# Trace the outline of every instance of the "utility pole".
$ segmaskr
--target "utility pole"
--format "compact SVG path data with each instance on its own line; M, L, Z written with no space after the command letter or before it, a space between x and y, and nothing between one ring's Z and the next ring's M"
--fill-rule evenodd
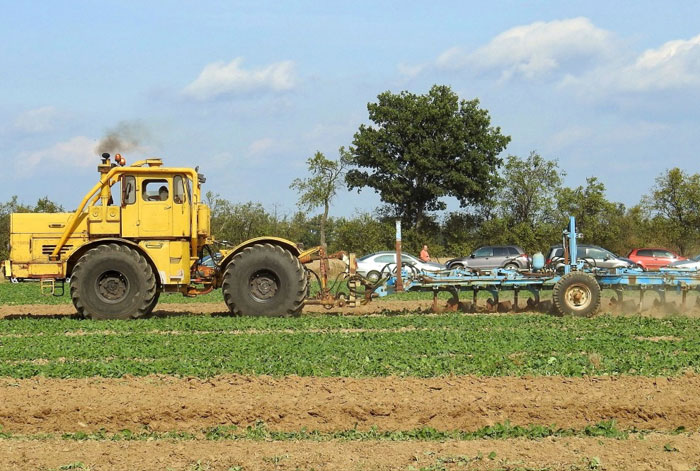
M396 271L397 269L396 278L396 292L403 292L402 270L401 257L401 220L397 218L396 223Z

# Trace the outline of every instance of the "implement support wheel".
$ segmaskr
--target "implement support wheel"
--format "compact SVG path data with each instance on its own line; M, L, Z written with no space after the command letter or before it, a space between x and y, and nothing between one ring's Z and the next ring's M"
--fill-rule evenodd
M225 302L234 315L260 316L296 316L300 314L303 307L307 289L308 278L302 265L292 253L280 247L268 243L253 245L236 254L226 268L222 288Z
M573 315L585 317L591 317L596 313L600 305L601 298L600 287L597 281L592 276L582 273L573 272L563 276L555 285L552 292L552 297L555 308L558 314L563 315Z

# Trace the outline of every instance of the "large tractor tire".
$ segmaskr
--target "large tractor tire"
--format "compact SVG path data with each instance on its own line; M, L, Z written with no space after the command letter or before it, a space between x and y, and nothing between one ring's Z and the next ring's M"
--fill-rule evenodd
M584 317L590 317L594 315L599 308L601 300L601 291L598 282L591 276L584 273L579 273L575 272L564 275L555 285L552 292L552 297L554 306L558 314L563 315L574 315Z
M79 314L87 318L98 319L122 319L137 318L150 313L156 305L158 298L156 279L151 267L139 252L125 245L110 243L90 249L79 259L72 272L70 287L71 298Z
M234 256L225 271L222 288L225 302L233 315L260 316L296 316L300 314L303 307L307 289L307 278L304 268L296 256L281 247L267 243L250 246Z

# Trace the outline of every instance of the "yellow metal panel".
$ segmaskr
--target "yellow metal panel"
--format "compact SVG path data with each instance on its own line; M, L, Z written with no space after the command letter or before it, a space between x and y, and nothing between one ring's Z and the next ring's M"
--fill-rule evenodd
M8 278L12 277L11 263L9 260L5 260L3 263L4 272L4 276Z
M156 275L163 285L169 284L170 274L170 258L169 241L165 240L148 240L139 242L139 246L143 248L149 256L156 266Z
M29 277L37 278L41 277L60 278L64 278L64 267L63 263L58 263L54 262L50 263L33 263L29 265Z
M169 284L189 284L190 280L190 268L189 245L189 241L185 240L183 241L180 240L176 241L170 241L169 248L170 257Z
M12 260L12 277L19 278L29 278L29 263L17 263Z
M197 232L200 237L210 237L210 208L206 205L201 203L197 205L197 217L198 223L197 228Z
M13 213L11 216L11 233L16 234L54 234L61 236L65 229L66 225L72 214L70 213ZM73 234L87 234L87 220L85 214L80 217L76 228Z

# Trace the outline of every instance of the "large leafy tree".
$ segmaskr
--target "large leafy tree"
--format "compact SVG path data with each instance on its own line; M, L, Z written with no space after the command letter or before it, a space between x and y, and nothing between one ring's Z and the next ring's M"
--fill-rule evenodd
M462 207L486 202L499 181L497 170L502 161L498 156L511 139L501 134L500 128L492 126L488 111L480 108L478 100L462 100L447 86L434 85L426 95L416 95L406 91L396 94L387 91L379 95L377 102L368 104L369 118L375 125L361 125L353 140L352 163L357 167L347 172L346 179L349 189L373 188L387 205L407 224L421 228L428 212L447 208L441 197L454 196Z

